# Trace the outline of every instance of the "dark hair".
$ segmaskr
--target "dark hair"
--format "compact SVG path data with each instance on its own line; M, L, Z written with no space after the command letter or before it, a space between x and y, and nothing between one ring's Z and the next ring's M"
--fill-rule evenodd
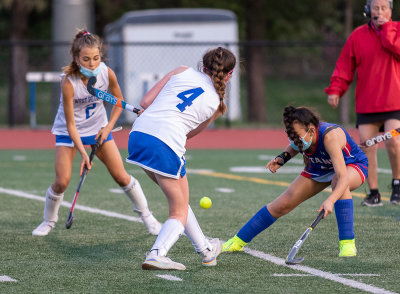
M86 30L79 30L75 36L72 42L70 53L73 59L70 64L62 68L64 73L67 75L79 74L79 65L75 62L75 57L79 57L80 50L84 47L90 47L88 48L98 47L101 57L103 57L103 43L101 39L96 35L91 33Z
M236 63L236 58L232 52L227 49L220 47L210 50L203 56L203 71L210 75L211 79L220 99L220 104L218 110L223 114L226 110L226 106L223 101L225 94L226 87L224 79L229 73L231 73Z
M317 127L319 126L320 119L318 114L310 109L305 107L298 107L288 106L284 108L283 117L283 122L289 139L293 140L297 146L302 146L301 140L295 131L294 132L293 123L296 122L303 124L306 128L307 132L311 123L312 124ZM302 152L301 148L300 149Z

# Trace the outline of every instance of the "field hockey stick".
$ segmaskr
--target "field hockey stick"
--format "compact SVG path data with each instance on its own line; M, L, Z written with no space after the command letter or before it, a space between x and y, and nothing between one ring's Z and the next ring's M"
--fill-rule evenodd
M400 135L400 128L398 128L389 131L385 133L371 138L359 144L360 147L369 147L381 142L388 140L399 135Z
M292 265L301 263L304 259L305 258L295 258L295 256L312 230L313 230L322 218L325 212L326 211L322 210L314 221L301 236L296 242L291 249L288 255L286 260L286 264Z
M98 98L118 107L128 110L137 114L140 110L120 99L106 92L99 89L93 87L97 80L96 77L90 77L87 83L87 89L90 94Z
M72 226L74 215L74 210L77 199L79 195L80 189L86 177L88 170L88 169L85 164L84 169L75 193L70 210L66 223L66 228L68 229ZM98 148L100 145L101 137L100 135L93 146L92 144L92 150L89 156L89 159L90 163L91 163ZM116 128L111 131L114 132L121 130L123 128L120 126Z

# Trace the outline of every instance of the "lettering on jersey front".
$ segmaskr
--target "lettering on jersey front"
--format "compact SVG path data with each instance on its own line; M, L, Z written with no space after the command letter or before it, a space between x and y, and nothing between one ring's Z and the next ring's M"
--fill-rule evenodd
M309 157L310 161L314 164L321 164L328 165L332 165L332 160L330 159L321 158L313 157Z
M98 99L95 97L93 96L90 96L82 98L74 99L74 103L77 104L83 104L96 102Z

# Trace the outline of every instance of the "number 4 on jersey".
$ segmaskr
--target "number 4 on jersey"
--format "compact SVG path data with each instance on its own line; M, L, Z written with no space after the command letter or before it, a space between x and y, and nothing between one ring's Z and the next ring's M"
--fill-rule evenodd
M177 97L184 101L183 102L175 106L182 112L185 111L186 107L188 107L192 105L193 101L194 100L201 95L205 91L201 87L195 88L188 90L184 91L178 94Z

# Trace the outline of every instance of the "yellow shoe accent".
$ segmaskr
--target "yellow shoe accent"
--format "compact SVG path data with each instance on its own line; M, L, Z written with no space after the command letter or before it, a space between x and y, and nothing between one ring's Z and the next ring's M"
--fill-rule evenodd
M235 234L235 236L223 244L222 248L222 252L236 252L243 251L243 247L248 243L245 242L237 236Z
M352 257L356 256L357 252L357 250L355 244L355 239L351 239L353 240L343 240L339 241L339 251L340 249L339 257Z

